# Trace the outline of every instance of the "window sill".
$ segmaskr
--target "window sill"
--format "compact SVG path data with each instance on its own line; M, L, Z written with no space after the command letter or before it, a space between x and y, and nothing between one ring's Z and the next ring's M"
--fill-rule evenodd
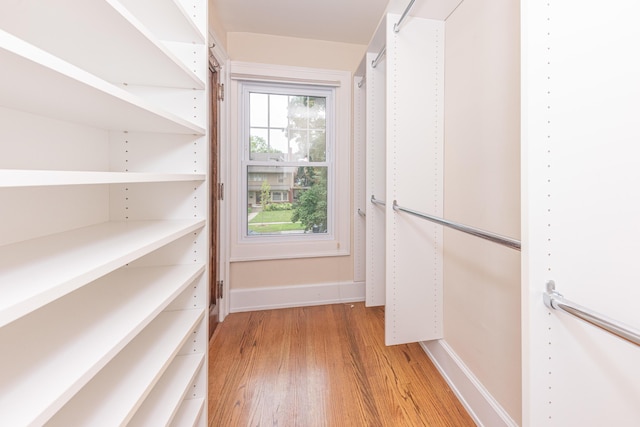
M314 258L338 256L350 256L350 249L348 244L344 244L332 239L333 240L317 240L298 242L289 240L281 242L255 242L239 243L232 248L230 259L231 262L236 262L283 259Z

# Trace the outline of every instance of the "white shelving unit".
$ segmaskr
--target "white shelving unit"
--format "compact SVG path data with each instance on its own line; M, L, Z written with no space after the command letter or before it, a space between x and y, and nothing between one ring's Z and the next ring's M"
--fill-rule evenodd
M0 87L0 347L0 419L11 426L60 425L206 425L208 323L204 314L208 305L208 168L207 5L203 0L157 0L152 8L134 0L40 1L28 0L0 5L0 61L3 71Z
M143 426L166 425L173 419L179 408L177 406L183 399L193 378L203 363L203 355L184 355L176 357L156 386L151 394L148 396L143 405L137 412L135 417L131 421L129 425L134 426Z
M6 66L4 79L0 80L0 91L4 105L45 116L106 129L116 129L174 133L204 133L204 126L181 118L176 114L138 96L73 64L59 58L4 31L0 31L0 61ZM31 76L28 91L13 82L22 80L26 76ZM69 98L71 92L74 96Z
M196 425L197 420L201 413L203 409L204 405L204 399L191 399L189 400L185 400L179 409L171 425L173 427L187 427Z
M169 366L170 361L175 361L181 348L189 337L193 328L203 320L204 310L165 311L101 371L60 411L51 419L48 425L55 426L83 425L94 426L124 425L129 422ZM108 397L104 399L96 398L106 393Z

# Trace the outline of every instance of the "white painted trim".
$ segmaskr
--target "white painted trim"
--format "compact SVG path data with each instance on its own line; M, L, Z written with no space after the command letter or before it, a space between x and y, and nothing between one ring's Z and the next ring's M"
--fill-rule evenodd
M219 83L223 83L226 91L225 98L219 103L219 159L218 180L228 188L230 181L230 157L228 144L222 143L229 140L230 126L230 105L228 91L230 87L230 59L219 38L213 29L209 28L208 37L209 45L213 44L213 55L220 66L219 75ZM223 297L220 302L219 321L223 321L230 312L229 296L229 288L230 278L229 274L230 266L229 253L230 231L230 217L228 197L219 202L218 218L219 222L219 249L218 279L223 281Z
M230 300L231 312L241 312L285 308L365 301L365 282L334 282L321 284L241 289L232 289L230 293Z
M517 427L518 425L507 413L458 356L444 340L420 341L421 346L435 365L461 402L479 427Z
M276 240L266 237L254 240L242 239L242 213L246 208L242 198L241 145L236 142L241 140L239 120L242 115L241 105L239 101L241 80L231 78L228 94L231 105L231 126L229 138L230 146L235 148L229 152L230 176L231 180L227 186L230 206L230 223L229 260L233 262L279 259L292 259L314 257L347 256L351 254L351 178L352 106L351 73L347 71L309 68L230 61L230 76L260 76L262 81L266 82L276 80L280 82L290 79L312 85L318 82L323 86L328 81L340 82L334 89L335 142L333 152L335 201L333 219L334 224L333 235L323 239L303 239L281 236Z

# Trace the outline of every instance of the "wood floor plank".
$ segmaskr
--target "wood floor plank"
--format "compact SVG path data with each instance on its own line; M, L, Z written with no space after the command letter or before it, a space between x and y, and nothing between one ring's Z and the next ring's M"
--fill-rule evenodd
M379 307L367 308L359 304L342 304L231 314L219 326L210 343L209 377L209 426L283 426L287 427L344 426L449 426L462 427L475 425L444 380L418 344L384 346L384 309Z

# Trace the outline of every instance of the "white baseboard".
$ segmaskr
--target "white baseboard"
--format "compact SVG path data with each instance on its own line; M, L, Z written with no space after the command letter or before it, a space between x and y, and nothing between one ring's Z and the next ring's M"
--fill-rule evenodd
M365 282L338 282L332 283L261 288L241 289L231 289L230 294L230 312L237 312L319 305L339 303L358 302L365 300Z
M420 343L423 348L476 423L479 427L517 427L517 423L512 419L480 382L451 348L444 340L434 340Z

